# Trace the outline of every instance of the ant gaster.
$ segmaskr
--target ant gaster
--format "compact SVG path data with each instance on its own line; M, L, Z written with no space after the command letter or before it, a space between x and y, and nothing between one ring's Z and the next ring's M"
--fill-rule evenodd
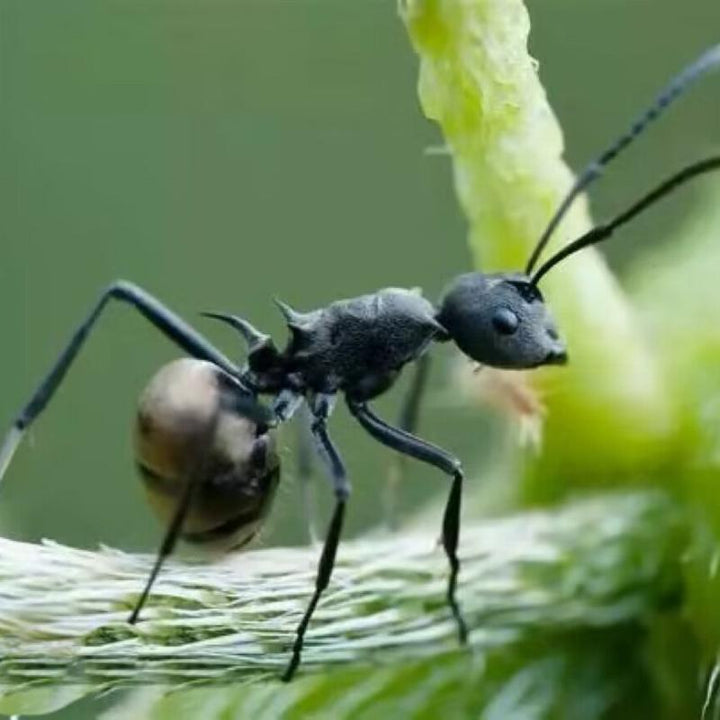
M288 345L279 351L271 339L240 316L216 313L209 315L236 328L248 344L247 363L239 367L164 305L136 285L119 281L107 288L16 419L0 450L0 479L25 431L45 408L110 298L130 304L194 360L154 380L142 403L139 423L138 458L150 492L157 492L165 479L176 485L164 490L174 498L174 511L152 573L130 619L134 623L164 558L171 552L179 535L195 541L239 534L242 542L250 537L264 517L278 477L279 464L272 443L273 425L288 420L303 403L309 409L315 447L329 474L335 494L335 506L322 549L314 591L297 629L290 660L282 679L290 680L299 665L306 629L322 593L330 581L351 487L344 464L326 428L337 394L343 395L352 415L371 436L393 450L438 468L450 478L451 486L442 524L442 544L451 567L446 596L462 642L468 634L456 597L459 563L457 555L463 475L460 461L450 453L415 436L411 427L394 427L378 417L367 403L390 389L404 365L423 359L432 342L452 342L477 363L504 368L530 368L566 362L566 349L537 284L557 264L580 249L606 240L614 231L684 183L701 174L720 169L720 155L689 165L670 177L609 222L597 226L561 250L532 272L552 233L576 197L695 79L720 64L720 45L705 52L674 79L628 130L580 174L533 250L524 273L465 274L452 281L437 306L412 290L390 288L356 298L338 301L314 312L300 313L279 302L290 332ZM154 428L161 444L172 445L179 428L196 428L199 452L160 461L152 439L141 436ZM223 488L235 513L218 518L212 508L218 486ZM197 392L211 392L210 404L196 403L188 389L191 375L199 382ZM179 424L163 415L168 401L176 402L185 419ZM236 452L228 452L228 427L238 430ZM200 525L197 534L185 527L187 513ZM423 389L415 383L410 395L415 402ZM270 408L258 402L264 394L271 398ZM206 514L199 506L204 492Z

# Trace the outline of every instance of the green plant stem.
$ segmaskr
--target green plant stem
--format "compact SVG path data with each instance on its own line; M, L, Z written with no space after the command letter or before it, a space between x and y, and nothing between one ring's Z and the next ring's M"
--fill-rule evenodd
M74 686L82 693L137 683L172 685L262 680L277 677L287 660L293 632L310 593L317 557L308 549L271 549L239 554L213 564L172 560L162 572L139 625L130 627L125 620L150 568L152 557L127 555L114 550L82 551L51 543L36 545L0 540L0 711L28 711L20 700L45 686ZM573 503L555 511L530 513L464 528L462 539L462 569L459 597L470 627L470 645L475 657L541 636L616 625L645 618L675 591L682 536L677 511L662 494L649 493L613 496ZM313 674L341 666L360 667L369 664L396 666L426 658L462 654L444 599L447 567L434 533L415 533L389 538L368 538L342 545L334 580L317 612L308 635L301 674Z
M551 216L572 184L572 174L563 159L563 134L542 87L537 64L526 48L531 24L523 0L403 0L400 13L420 62L418 87L423 113L438 124L451 155L456 192L469 224L469 245L477 265L484 271L521 271ZM558 499L578 484L592 486L622 485L661 466L674 450L674 406L666 394L663 375L625 296L599 254L587 249L547 276L541 284L568 347L570 362L566 368L547 368L533 373L532 384L542 394L547 413L542 456L533 465L529 495L532 500ZM592 225L584 198L580 198L558 228L548 252L583 234Z

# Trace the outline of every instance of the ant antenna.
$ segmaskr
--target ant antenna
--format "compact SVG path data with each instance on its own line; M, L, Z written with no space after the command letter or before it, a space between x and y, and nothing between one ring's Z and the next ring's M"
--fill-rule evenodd
M616 157L655 120L697 79L720 64L720 43L705 51L701 56L671 80L669 84L663 89L652 104L639 116L626 132L615 141L582 171L552 217L529 258L525 273L530 275L548 241L576 198L595 180L601 176L605 167Z
M685 167L661 183L626 210L608 222L595 227L576 240L570 243L559 251L543 264L535 273L530 282L534 285L555 266L569 256L588 246L596 244L605 240L611 236L616 229L627 223L646 209L690 180L705 173L720 169L720 156L714 156Z

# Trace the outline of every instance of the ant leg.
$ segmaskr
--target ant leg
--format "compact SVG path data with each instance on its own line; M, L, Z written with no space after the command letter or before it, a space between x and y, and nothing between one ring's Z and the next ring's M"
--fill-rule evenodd
M278 422L285 422L290 420L303 403L305 397L293 390L287 389L282 389L275 398L272 404L272 413Z
M296 425L297 432L296 441L296 469L310 544L314 546L319 545L313 488L313 442L312 425L313 419L308 406L305 402L299 411L299 416Z
M390 425L374 414L366 404L347 399L347 403L351 413L371 436L383 444L403 454L434 466L450 476L453 480L443 519L442 532L442 543L450 565L450 572L446 598L457 625L459 641L464 644L467 639L467 628L456 598L456 591L459 563L457 556L457 549L459 537L462 485L464 477L460 461L444 450L405 431Z
M49 372L43 379L27 403L16 418L0 447L0 476L1 480L25 431L42 412L52 397L103 310L111 299L130 304L166 336L193 357L211 362L227 373L232 380L241 387L245 387L238 378L238 368L208 341L183 320L151 295L132 283L117 280L105 290L87 317L77 329ZM267 420L264 408L253 400L248 405L247 412L264 415ZM249 396L251 391L246 388Z
M193 468L188 474L184 489L156 556L154 565L143 589L128 620L129 624L135 624L146 601L153 585L166 558L173 552L182 529L183 524L195 493L207 473L210 460L209 448L217 428L219 414L216 412L198 445L198 459Z
M417 428L420 406L427 384L427 379L429 375L430 356L426 353L417 360L415 371L410 386L404 399L398 421L399 428L413 434ZM389 531L397 530L398 524L397 511L399 494L405 467L405 455L397 454L392 458L387 480L385 499L385 518Z
M291 680L300 663L305 633L316 606L331 577L342 528L346 503L350 493L350 486L344 464L327 431L326 422L332 407L331 398L325 394L316 397L312 409L314 419L311 430L316 441L318 453L323 460L331 478L336 499L335 507L322 550L317 573L314 593L297 628L291 658L282 679L285 683Z

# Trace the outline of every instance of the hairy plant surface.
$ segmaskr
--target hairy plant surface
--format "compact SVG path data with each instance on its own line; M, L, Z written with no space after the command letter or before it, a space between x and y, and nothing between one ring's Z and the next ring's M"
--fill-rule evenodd
M297 619L306 602L317 558L312 550L269 549L247 553L210 564L169 561L138 626L127 626L126 618L152 565L152 556L131 556L112 550L82 551L50 543L42 546L0 541L0 709L9 712L38 712L94 691L142 684L163 685L162 693L197 684L241 686L227 702L246 703L263 697L267 690L249 690L249 683L273 686L273 701L292 706L299 718L307 701L334 714L352 699L330 688L358 684L355 702L369 704L375 699L419 708L440 700L454 682L465 688L457 700L463 705L503 704L511 676L525 672L525 658L533 658L528 682L563 685L575 657L595 675L616 651L628 652L622 633L642 634L642 622L678 602L679 556L684 542L682 522L673 504L659 492L582 501L554 511L531 513L470 526L464 532L462 604L471 629L469 649L460 648L444 599L447 565L432 533L407 533L395 538L369 538L344 545L335 580L318 612L306 645L301 680L288 686L276 681L287 660ZM616 688L632 680L624 673L602 681ZM412 697L404 695L417 677L427 678ZM593 661L596 642L607 652ZM152 696L160 708L173 700L158 700L159 688ZM640 656L632 652L632 662L640 667ZM606 702L616 702L606 687ZM476 694L487 678L491 685Z

